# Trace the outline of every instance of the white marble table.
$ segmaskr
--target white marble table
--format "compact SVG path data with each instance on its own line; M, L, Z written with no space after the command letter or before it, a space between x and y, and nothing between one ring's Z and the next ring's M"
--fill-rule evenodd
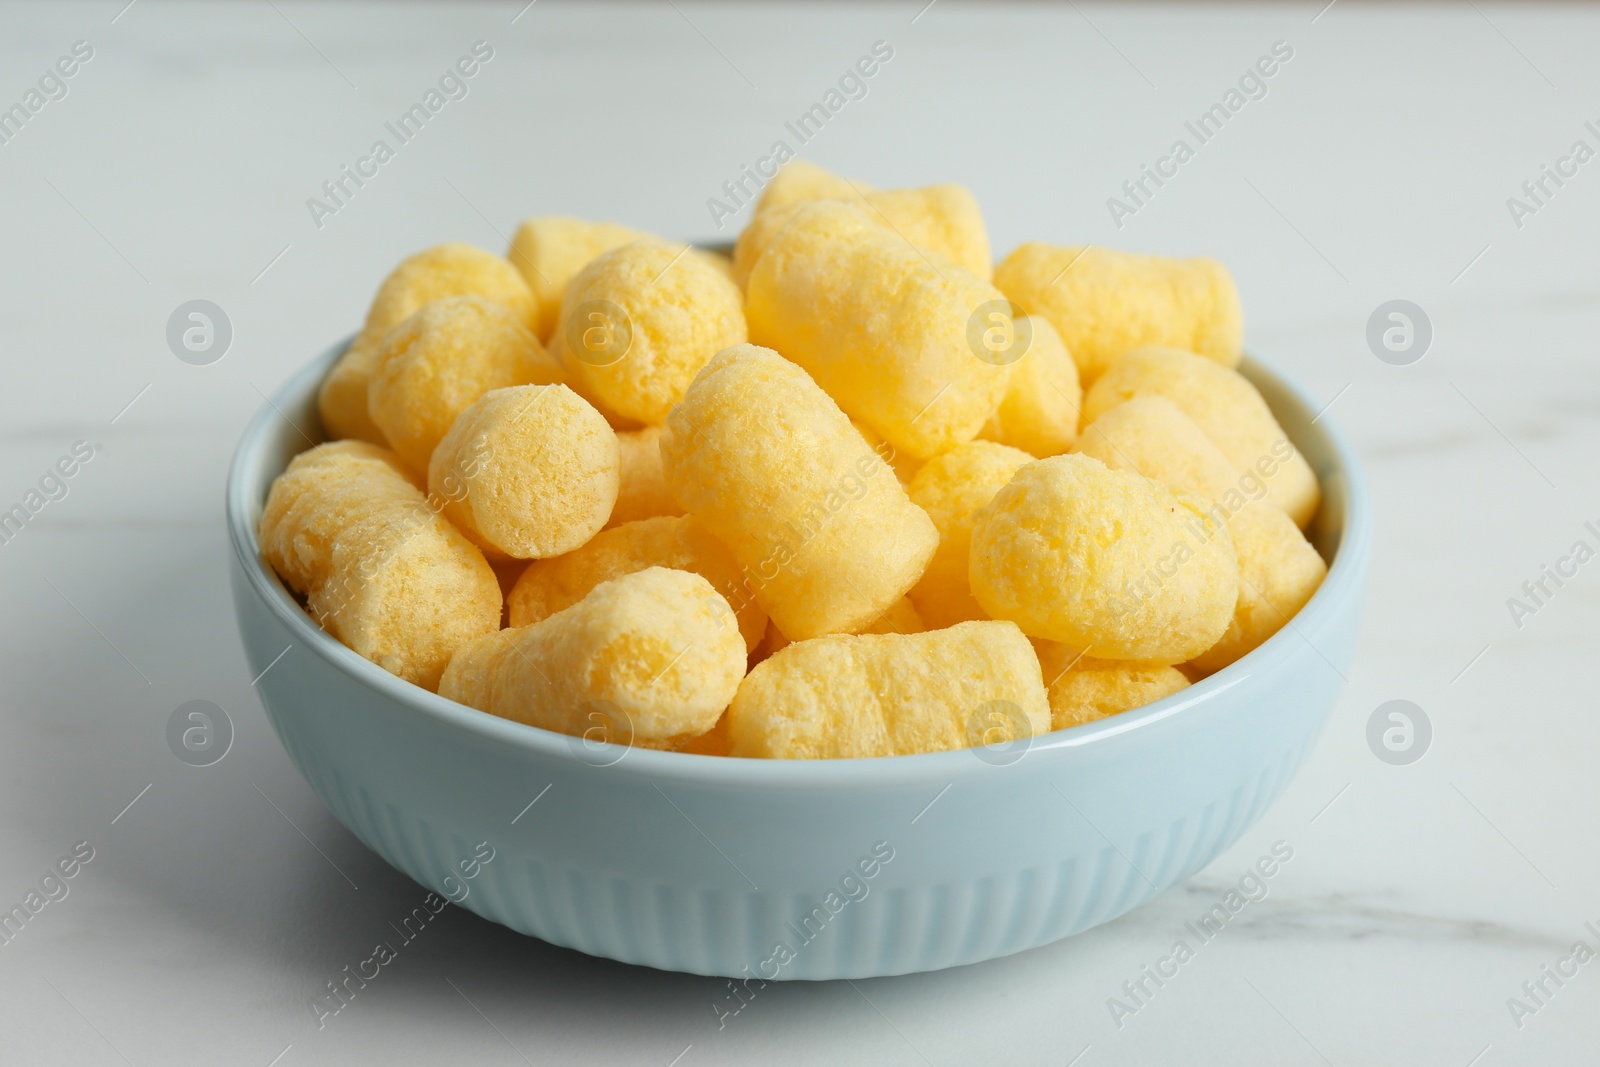
M189 5L105 2L0 8L0 106L19 101L80 40L93 52L0 148L0 511L18 502L80 440L94 455L0 552L0 906L18 902L81 840L94 856L0 953L0 1062L7 1064L668 1063L1121 1064L1571 1064L1595 1062L1600 964L1588 963L1516 1019L1507 1005L1582 939L1600 949L1600 860L1596 859L1600 563L1588 563L1530 615L1514 621L1506 602L1600 523L1600 162L1560 162L1600 124L1599 12L1574 6L1438 5L1387 11L1352 3L1163 8L863 4L747 10L730 5L558 6ZM724 983L601 962L513 935L453 908L320 1033L306 1004L417 892L334 821L289 764L256 703L232 623L219 503L228 453L262 393L357 322L377 279L404 253L451 238L494 247L528 213L611 217L682 238L721 238L705 202L781 138L822 164L884 186L960 180L984 202L997 251L1030 237L1221 257L1237 274L1254 344L1308 383L1360 445L1375 493L1377 542L1365 630L1348 688L1308 765L1266 818L1208 870L1139 912L1070 941L985 965L909 978L773 987L720 1030L711 1007ZM1270 891L1118 1028L1106 1003L1276 840L1295 849ZM439 113L333 213L313 220L310 199L481 39L494 54ZM1293 55L1172 178L1116 221L1107 205L1280 40ZM163 733L174 708L195 698L225 707L237 733L226 759L203 769L175 760ZM1407 767L1381 763L1364 739L1372 710L1397 697L1423 706L1435 730L1427 757ZM234 329L227 356L205 367L180 362L164 339L169 314L196 297L222 306ZM1425 308L1435 337L1421 362L1393 367L1367 348L1368 315L1396 297ZM880 40L893 58L802 148L785 129ZM1544 164L1576 173L1526 199Z

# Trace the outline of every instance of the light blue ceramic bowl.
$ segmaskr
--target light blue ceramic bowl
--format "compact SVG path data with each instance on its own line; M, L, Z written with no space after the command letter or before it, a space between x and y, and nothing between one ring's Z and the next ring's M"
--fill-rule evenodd
M252 675L289 651L256 685L279 738L309 783L344 825L397 869L485 918L550 942L621 961L701 974L790 979L854 978L930 970L990 959L1051 942L1115 918L1193 874L1241 835L1286 786L1320 733L1352 655L1369 555L1370 509L1358 462L1348 443L1300 389L1253 357L1243 367L1322 480L1325 500L1312 536L1331 563L1328 579L1292 624L1240 662L1170 698L1103 721L1035 738L1027 749L962 751L864 760L768 761L706 757L595 744L489 716L401 681L341 645L311 622L260 556L256 525L271 480L320 433L315 400L318 384L343 344L296 374L249 425L232 464L226 500L237 616Z

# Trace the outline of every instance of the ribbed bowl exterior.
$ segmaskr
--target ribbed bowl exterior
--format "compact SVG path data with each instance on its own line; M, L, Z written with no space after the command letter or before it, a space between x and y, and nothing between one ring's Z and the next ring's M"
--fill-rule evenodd
M994 958L1054 941L1113 919L1196 872L1241 835L1282 791L1315 743L1353 652L1370 538L1364 491L1347 447L1283 380L1253 361L1247 369L1323 479L1327 499L1314 538L1334 560L1328 581L1290 626L1242 661L1156 705L1035 740L1027 748L849 761L751 761L595 746L463 708L395 679L332 640L310 621L260 559L254 528L269 482L305 441L269 406L250 428L235 460L228 500L236 611L253 674L290 650L256 685L274 728L307 781L340 821L395 868L479 915L517 931L590 954L669 970L752 979L833 979L925 971ZM292 380L273 402L300 427L315 427L315 385L341 345Z

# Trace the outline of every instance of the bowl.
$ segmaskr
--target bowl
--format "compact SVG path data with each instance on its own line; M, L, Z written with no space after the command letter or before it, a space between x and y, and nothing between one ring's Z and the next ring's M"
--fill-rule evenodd
M1298 770L1331 711L1353 651L1370 548L1369 502L1357 459L1346 440L1301 389L1256 356L1241 366L1323 481L1324 503L1310 534L1331 565L1323 586L1287 627L1235 664L1164 700L1106 719L1005 746L871 759L771 762L631 749L498 719L400 680L343 646L313 623L262 557L255 531L269 485L293 455L320 439L316 387L346 345L341 343L296 374L252 420L233 459L226 492L233 596L250 670L274 730L308 783L345 827L398 870L456 904L513 930L589 954L674 971L757 980L860 978L931 970L991 959L1046 944L1114 919L1203 868L1256 821Z

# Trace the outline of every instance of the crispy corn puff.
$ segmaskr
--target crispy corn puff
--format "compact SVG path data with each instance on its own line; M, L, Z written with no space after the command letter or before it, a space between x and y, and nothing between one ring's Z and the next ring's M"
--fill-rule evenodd
M682 515L683 510L670 493L663 475L659 444L662 427L646 427L642 429L617 432L619 451L619 485L617 501L606 527L611 528L624 523L652 517Z
M514 313L503 305L479 296L455 296L428 302L383 337L369 383L368 412L391 446L412 469L425 472L433 450L462 411L489 390L516 385L561 383L562 369Z
M393 452L352 441L316 447L296 457L273 483L260 522L259 534L263 555L289 587L304 595L308 612L339 641L391 673L432 690L456 649L498 628L502 602L496 577L480 551L433 510Z
M531 328L542 343L548 344L559 322L562 297L569 281L598 255L648 235L617 223L548 216L527 219L518 226L507 253L507 259L522 275L538 306Z
M577 602L601 582L655 566L700 573L730 603L738 604L738 623L749 649L753 649L766 631L767 617L745 586L743 575L732 554L691 516L649 518L626 523L601 532L579 548L554 558L535 560L525 570L509 596L510 625L517 627L533 624Z
M851 419L851 424L862 436L870 448L890 465L901 485L909 485L922 463L920 460L896 449L868 425L856 419Z
M1211 516L1227 523L1239 563L1240 582L1233 620L1222 640L1192 663L1209 674L1252 650L1283 625L1317 589L1327 569L1320 557L1287 514L1265 502L1266 484L1252 472L1243 475L1199 428L1164 395L1138 396L1103 413L1083 433L1082 453L1102 459L1108 467L1134 470L1212 500Z
M913 635L837 635L796 642L755 667L740 686L727 712L730 755L775 758L842 758L899 755L995 744L1049 732L1050 712L1037 657L1021 631L1007 622L981 621Z
M1108 410L1136 396L1163 395L1177 405L1242 472L1253 471L1266 482L1269 499L1304 528L1314 515L1321 498L1317 477L1290 441L1257 390L1242 375L1187 351L1145 347L1122 356L1089 390L1084 399L1084 419L1091 422Z
M745 671L745 645L728 604L701 575L654 566L597 585L580 601L534 624L494 634L460 649L440 684L440 694L504 718L571 735L597 737L612 742L662 748L674 747L711 730L732 698Z
M478 295L505 305L518 320L531 327L536 312L533 296L517 271L504 259L465 243L450 243L431 248L406 259L389 274L379 288L360 333L325 378L318 397L322 422L329 438L351 438L384 444L382 434L368 412L369 382L384 335L427 302L447 296Z
M462 412L434 451L429 466L429 490L443 501L444 514L475 542L491 553L522 559L559 555L579 547L605 526L618 494L619 460L616 436L602 416L564 385L528 385L490 391Z
M843 178L803 159L794 159L782 164L777 173L764 187L756 209L758 215L789 204L824 199L843 199L862 196L875 191L874 187L861 182Z
M1156 664L1097 659L1072 652L1068 647L1036 639L1035 644L1043 670L1050 702L1053 731L1094 721L1148 704L1186 688L1190 683L1187 677L1175 667Z
M1020 468L1034 461L1032 456L1018 449L986 441L975 441L958 447L929 461L918 471L909 488L910 499L929 514L940 534L940 544L922 577L907 596L933 628L941 628L957 622L989 618L973 596L967 576L972 529L976 515Z
M875 621L860 631L867 634L910 634L926 632L930 628L910 600L904 597L897 601ZM778 651L793 643L769 620L762 639L752 651L753 661L760 662Z
M1039 459L1069 451L1077 440L1082 399L1077 367L1054 327L1041 316L1018 316L1017 327L1020 331L1024 318L1031 340L1026 352L1015 362L1004 399L979 432L980 438L1018 448Z
M872 634L912 634L925 632L930 628L909 598L903 596L862 632Z
M799 367L767 349L742 344L718 354L696 378L682 402L671 412L661 444L664 474L676 499L734 553L756 598L786 636L794 640L863 628L877 619L919 579L939 540L931 519L908 499L902 486L829 397Z
M974 438L1003 400L1012 370L1007 360L978 345L985 313L1011 309L997 289L952 263L932 257L872 221L860 208L829 200L812 205L779 234L751 273L745 309L753 342L772 347L801 366L845 410L874 429L899 450L924 459Z
M995 285L1029 315L1044 317L1053 324L1077 363L1082 383L1087 387L1122 353L1148 344L1186 348L1229 368L1238 365L1242 348L1242 315L1237 291L1227 268L1210 259L1176 259L1123 252L1096 246L1069 247L1027 242L1012 252L994 272Z
M1217 671L1249 653L1284 626L1309 601L1327 574L1325 562L1289 517L1275 508L1252 503L1230 516L1228 527L1237 551L1240 569L1238 599L1227 631L1214 645L1191 660L1191 665L1208 674Z
M975 518L968 571L974 596L991 617L1016 621L1029 635L1057 641L1100 657L1178 664L1212 646L1227 629L1238 590L1238 564L1226 526L1208 516L1208 501L1129 472L1112 470L1087 456L1072 454L1036 461L1019 470Z
M1128 470L1216 501L1239 486L1240 470L1196 424L1165 395L1141 395L1100 413L1083 431L1077 449L1113 469Z
M553 344L570 379L583 385L580 392L597 397L604 411L647 425L659 425L706 361L720 350L748 340L739 289L703 257L684 246L648 238L615 248L591 261L570 281L563 302L561 326Z
M823 199L840 200L860 207L871 220L916 247L935 253L961 266L986 283L994 274L990 247L982 214L972 194L961 185L947 184L922 188L873 191L858 194L853 190L827 198L815 197L768 209L759 209L736 242L733 260L734 280L745 288L755 264L781 231L814 204Z

